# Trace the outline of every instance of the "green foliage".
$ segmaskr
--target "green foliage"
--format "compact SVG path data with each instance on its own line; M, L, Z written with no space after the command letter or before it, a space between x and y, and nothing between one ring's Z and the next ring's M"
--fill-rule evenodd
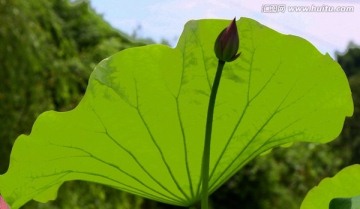
M333 145L334 147L334 151L338 152L341 157L345 160L343 167L354 164L360 164L360 73L354 75L349 78L350 88L351 86L352 95L354 103L354 115L350 118L347 119L339 141Z
M276 148L266 155L257 158L242 169L216 192L212 197L213 208L220 209L227 209L231 208L238 209L250 209L254 208L265 209L271 209L275 208L284 209L298 209L308 190L318 183L323 178L333 175L343 166L343 162L338 153L327 144L301 143L297 143L288 148Z
M344 54L337 53L337 60L344 70L347 76L350 77L359 73L360 71L360 47L352 43L350 43L348 47L348 49L346 53Z
M326 178L320 182L318 186L313 188L307 195L304 200L301 206L301 209L328 209L330 204L330 209L357 209L360 207L359 203L360 187L360 165L354 165L345 168L338 173L332 178ZM347 200L345 199L333 199L336 198L352 198Z
M352 203L351 204L351 199L347 198L336 198L332 200L331 200L329 205L329 209L351 209Z
M348 198L336 198L332 200L331 200L329 209L359 209L360 207L360 196L356 196L358 197Z
M77 209L112 209L116 208L123 209L141 209L144 201L141 197L135 196L115 189L92 183L80 181L66 182L60 189L57 199L46 204L39 204L38 202L32 201L22 208L52 209L62 209L66 208Z
M0 112L0 116L3 120L0 132L0 139L15 139L18 133L28 133L34 119L42 112L49 109L66 110L73 108L83 95L86 87L88 78L94 66L105 57L125 48L138 45L121 36L90 9L88 3L84 2L71 5L68 1L60 0L47 1L43 0L27 2L11 0L0 1L0 23L1 27L0 34L0 69L0 76L2 80L0 84ZM6 164L2 164L0 170L5 172ZM1 147L6 147L5 154L11 143Z
M45 201L55 198L58 187L65 181L79 179L101 183L156 200L179 205L190 205L199 199L200 172L205 118L211 82L216 68L216 58L213 54L213 44L219 31L227 25L226 21L204 20L188 22L176 49L155 45L125 50L100 63L90 77L88 89L82 101L74 110L64 113L46 112L38 118L29 136L22 135L17 140L13 149L11 165L7 173L0 177L0 191L8 202L16 209L31 199ZM347 81L340 68L328 55L322 55L309 43L297 37L282 35L250 19L242 18L239 23L242 58L225 66L215 111L210 167L210 190L214 191L250 160L272 147L296 141L328 142L340 133L344 117L352 114L352 101Z
M31 1L1 0L0 5L0 119L0 172L4 173L8 167L10 152L15 138L21 133L29 133L36 117L42 112L52 109L63 111L73 109L84 94L89 76L94 66L105 57L125 48L142 45L141 43L134 43L114 29L92 10L86 1L76 1L70 4L68 0L41 0ZM74 192L82 193L81 199L90 199L105 207L105 202L120 197L117 201L109 201L115 206L122 207L121 202L128 202L123 193L98 185L93 187L97 192L86 192L86 186L77 182L68 182L61 191L63 198L43 206L33 203L28 204L22 208L76 208L74 207L87 208L91 206L88 202L80 201L70 198ZM96 193L106 193L106 198L101 198ZM83 41L85 34L92 37ZM136 208L135 204L129 208Z

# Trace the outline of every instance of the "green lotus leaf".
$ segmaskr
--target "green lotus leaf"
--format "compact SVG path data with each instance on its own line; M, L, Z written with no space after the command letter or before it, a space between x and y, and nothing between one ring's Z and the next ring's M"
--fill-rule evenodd
M31 199L44 202L55 198L57 190L63 182L71 180L82 180L100 183L154 200L181 206L192 205L200 199L201 189L201 167L208 100L217 64L213 48L217 36L230 22L223 20L201 20L187 22L176 49L158 44L124 50L102 61L95 69L90 78L88 87L83 99L75 109L67 112L45 112L37 119L29 136L22 135L16 141L12 151L10 167L6 173L0 176L0 192L13 209L17 209ZM294 36L281 34L250 19L242 18L237 22L240 39L240 58L225 65L216 101L211 147L209 188L212 193L250 160L273 147L297 141L303 141L325 143L335 138L341 131L345 117L352 115L353 107L350 90L346 77L341 68L329 55L324 55L304 39Z
M345 168L339 172L332 178L326 178L321 181L319 185L310 190L303 201L300 209L360 209L360 165L353 165Z

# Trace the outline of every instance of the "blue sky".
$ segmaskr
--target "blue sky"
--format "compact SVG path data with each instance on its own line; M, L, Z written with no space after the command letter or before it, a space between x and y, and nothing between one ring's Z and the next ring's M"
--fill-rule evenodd
M188 20L195 19L215 18L226 19L238 18L242 16L253 18L261 23L282 33L297 35L309 40L313 44L323 53L329 52L332 56L336 50L343 53L351 40L360 46L360 1L354 0L327 0L325 1L317 0L208 0L128 0L124 1L118 0L91 0L91 6L115 27L128 34L132 34L134 30L137 30L137 35L144 38L148 37L153 39L159 41L163 38L169 41L175 47L178 38L181 34L184 25ZM319 12L289 12L293 7L308 7L317 8ZM346 12L337 12L333 10L337 8L352 8L354 11ZM274 4L277 9L273 9ZM284 12L280 11L284 8Z

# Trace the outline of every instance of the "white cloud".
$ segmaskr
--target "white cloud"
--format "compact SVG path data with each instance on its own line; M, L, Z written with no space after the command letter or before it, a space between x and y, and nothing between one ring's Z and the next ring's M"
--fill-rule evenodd
M354 0L342 1L329 0L325 1L321 0L255 0L251 1L247 0L167 0L150 2L145 0L133 1L133 7L127 6L129 8L136 8L136 4L140 4L139 8L121 14L121 19L118 19L116 26L121 28L135 29L139 23L142 27L142 33L159 40L161 38L165 38L171 41L176 37L180 36L184 24L191 19L217 18L226 19L232 19L235 15L238 19L241 16L250 17L280 32L287 34L293 34L303 37L311 42L323 52L328 52L332 53L336 50L344 51L349 41L353 40L356 43L360 44L360 29L356 27L357 22L360 18L360 3ZM263 13L262 6L268 4L285 4L287 7L292 6L303 6L310 5L320 6L325 4L332 6L354 6L355 12L342 13L338 12L326 13L305 12Z

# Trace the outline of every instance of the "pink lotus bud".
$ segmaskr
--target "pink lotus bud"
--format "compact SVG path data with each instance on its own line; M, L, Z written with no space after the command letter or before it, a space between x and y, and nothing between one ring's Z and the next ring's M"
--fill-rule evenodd
M237 53L239 46L239 40L236 22L235 18L234 18L230 25L221 32L217 38L215 43L214 50L216 55L218 59L226 62L230 62L236 59L241 54L237 54Z
M2 197L0 195L0 209L10 209L10 208Z

